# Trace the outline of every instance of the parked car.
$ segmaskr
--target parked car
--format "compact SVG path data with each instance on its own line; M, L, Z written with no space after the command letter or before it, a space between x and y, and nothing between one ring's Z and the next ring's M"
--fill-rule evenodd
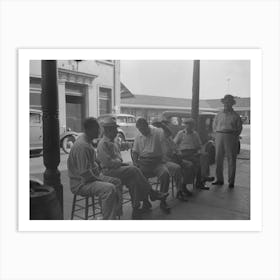
M197 127L197 131L201 139L203 145L203 149L209 154L209 158L210 164L215 163L215 140L213 130L213 123L216 113L212 112L200 112L199 114ZM161 119L168 121L168 126L172 132L174 138L178 131L184 129L184 120L191 117L191 112L183 111L166 111L161 114ZM240 141L239 139L238 148L238 153L240 153Z
M43 131L42 110L30 109L30 154L39 154L42 152L43 148ZM60 127L60 146L63 150L65 153L69 153L72 146L79 134L75 132L68 129L68 130L64 127Z
M136 122L136 117L132 115L126 114L103 114L105 115L100 115L97 119L101 126L102 128L102 124L105 118L109 117L113 117L115 118L118 125L119 125L118 130L118 136L119 140L121 143L125 141L134 141L134 139L137 133Z

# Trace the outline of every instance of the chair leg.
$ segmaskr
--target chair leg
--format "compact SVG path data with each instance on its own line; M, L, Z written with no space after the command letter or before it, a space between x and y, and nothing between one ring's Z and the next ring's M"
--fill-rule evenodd
M92 205L93 215L94 220L95 218L95 197L93 196L91 197L92 201Z
M88 220L88 209L89 211L88 205L89 199L87 196L85 199L85 219Z
M76 194L74 194L72 206L71 216L71 220L73 220L74 216L76 201Z
M172 175L171 180L172 194L173 199L174 197L174 178Z

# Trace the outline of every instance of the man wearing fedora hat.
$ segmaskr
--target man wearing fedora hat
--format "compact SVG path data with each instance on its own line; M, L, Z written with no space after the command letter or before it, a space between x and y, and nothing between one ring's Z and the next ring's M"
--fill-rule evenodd
M216 181L211 184L218 185L224 185L223 166L224 156L226 155L228 163L228 178L229 188L234 188L236 168L236 159L238 150L238 146L239 136L242 130L242 121L239 115L234 111L232 107L236 103L235 98L231 95L227 94L221 100L224 106L224 110L218 113L215 118L213 124L213 130L215 133L216 155Z
M151 208L151 204L148 200L148 195L152 201L165 199L168 194L161 193L153 190L150 184L139 169L137 167L123 163L119 145L116 140L116 137L118 132L117 128L118 126L114 117L108 117L103 121L102 125L104 132L103 138L99 141L97 148L97 157L101 164L102 170L104 174L113 177L119 178L122 182L122 183L128 187L131 196L133 209L132 216L133 219L141 219L142 214L147 211ZM141 208L141 202L143 203Z

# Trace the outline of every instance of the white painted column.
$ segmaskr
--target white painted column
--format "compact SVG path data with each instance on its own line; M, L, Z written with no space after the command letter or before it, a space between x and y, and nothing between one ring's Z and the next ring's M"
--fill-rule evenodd
M97 94L95 89L93 85L94 84L88 84L88 90L86 100L88 111L88 117L97 117L98 115L97 104L96 99L97 101Z
M58 80L58 91L59 115L59 119L60 127L63 127L65 130L66 128L66 102L65 85L65 80ZM62 132L61 130L60 132Z
M119 60L115 60L114 63L114 94L113 99L114 107L112 108L116 113L120 113L120 62Z

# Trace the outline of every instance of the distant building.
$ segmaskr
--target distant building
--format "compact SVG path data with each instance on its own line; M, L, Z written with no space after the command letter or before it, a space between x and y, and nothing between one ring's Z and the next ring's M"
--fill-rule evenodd
M131 94L131 95L127 97L121 98L121 113L131 114L137 117L142 117L146 118L150 122L155 118L159 116L163 112L169 110L181 111L184 110L191 110L192 104L192 99L156 96L146 95L135 95ZM250 123L250 98L236 98L236 104L233 108L242 116L243 116L247 123ZM220 111L223 107L220 99L210 99L204 100L203 98L200 102L199 107L200 111L216 112Z
M85 118L89 116L97 117L101 114L116 112L120 113L120 65L119 61L113 60L96 60L92 61L86 60L82 61L66 60L57 60L58 74L59 113L60 126L70 128L75 131L82 131L82 123ZM34 60L30 62L30 108L37 109L41 109L41 60Z

